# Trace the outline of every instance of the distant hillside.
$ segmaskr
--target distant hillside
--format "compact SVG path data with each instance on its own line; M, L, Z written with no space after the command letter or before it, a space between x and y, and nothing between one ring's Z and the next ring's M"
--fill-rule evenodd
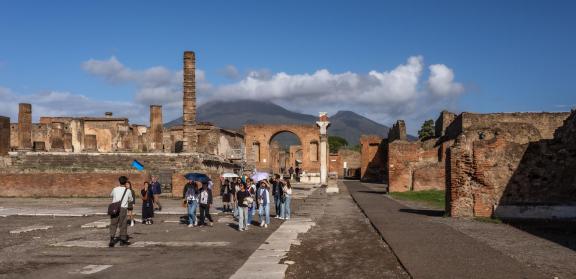
M293 112L286 109L271 102L247 100L238 100L236 101L217 101L209 102L198 107L197 112L197 122L210 122L217 126L227 129L240 130L243 125L248 124L314 124L318 117L310 115ZM342 137L346 139L350 145L354 145L358 144L360 135L365 134L373 134L386 137L390 128L350 111L340 111L330 117L331 125L329 129L329 134ZM164 124L168 127L182 124L182 117Z

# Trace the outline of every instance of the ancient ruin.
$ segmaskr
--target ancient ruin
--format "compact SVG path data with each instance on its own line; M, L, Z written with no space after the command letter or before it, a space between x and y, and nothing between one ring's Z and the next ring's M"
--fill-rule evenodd
M19 104L18 123L11 123L7 117L0 117L0 167L0 179L4 190L1 196L95 196L108 195L118 176L127 174L136 185L140 184L153 173L158 175L167 192L178 195L185 183L183 173L198 171L208 173L216 182L220 173L240 170L243 158L244 138L240 133L219 128L209 123L196 123L195 64L195 56L193 52L184 52L183 114L184 124L180 126L167 128L163 126L162 109L160 105L150 105L150 126L131 124L127 118L113 116L112 112L106 112L103 117L63 117L41 116L39 123L32 123L33 104ZM133 160L137 160L145 166L145 171L141 172L131 169L130 165Z
M487 114L463 113L458 115L443 110L436 121L434 138L416 141L407 141L405 123L400 120L393 126L387 139L370 136L362 137L362 180L387 180L390 192L416 191L434 189L447 191L447 212L452 216L472 216L514 218L518 217L529 218L574 217L573 208L576 176L567 170L573 165L574 144L569 143L574 134L574 113L499 113Z

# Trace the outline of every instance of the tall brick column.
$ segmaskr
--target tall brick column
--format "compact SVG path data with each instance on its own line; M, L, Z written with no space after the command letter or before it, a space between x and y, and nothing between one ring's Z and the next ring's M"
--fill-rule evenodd
M163 125L162 110L162 106L158 105L150 105L150 130L149 134L150 144L150 151L163 151Z
M8 117L0 116L0 156L2 156L7 155L10 149L10 118Z
M186 51L184 54L184 64L183 95L183 152L195 152L198 139L196 129L196 98L195 75L195 53L191 51Z
M31 104L23 103L19 103L18 127L18 150L32 150L32 108Z

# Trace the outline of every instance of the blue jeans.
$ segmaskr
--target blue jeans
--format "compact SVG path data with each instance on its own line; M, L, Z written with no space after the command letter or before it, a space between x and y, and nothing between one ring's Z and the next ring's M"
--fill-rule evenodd
M275 207L275 216L280 216L281 208L281 199L279 195L275 195L274 197Z
M254 211L255 207L254 205L251 207L246 207L248 208L247 211L247 224L251 224L253 219Z
M260 205L259 210L259 220L261 225L265 217L265 224L270 224L270 205L268 204L265 205Z
M291 195L286 194L285 197L285 201L282 203L281 208L281 217L285 219L290 219L290 211Z
M246 229L247 227L248 210L247 207L240 207L240 206L236 209L238 209L238 215L239 215L238 219L239 225L238 225L240 230L242 229Z
M189 224L195 224L196 222L196 209L198 205L198 202L196 201L190 201L188 204L188 212Z

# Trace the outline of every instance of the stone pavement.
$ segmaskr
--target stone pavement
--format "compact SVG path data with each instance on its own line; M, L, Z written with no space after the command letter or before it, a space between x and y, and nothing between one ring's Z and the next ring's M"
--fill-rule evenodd
M522 264L510 257L444 224L431 221L425 216L431 212L424 210L416 210L403 205L389 198L382 192L375 191L357 181L344 181L352 196L356 202L394 252L408 273L414 278L547 278L536 269Z
M126 247L118 247L111 249L107 247L108 235L105 222L98 226L82 226L104 220L104 216L63 217L48 215L10 215L0 219L0 278L84 278L88 276L92 278L228 278L240 271L256 272L264 278L282 277L287 264L280 261L292 244L297 244L300 234L308 230L313 224L307 214L299 216L299 211L305 209L306 198L312 193L319 190L317 186L296 185L293 202L294 218L290 222L273 219L269 229L252 226L248 232L238 232L236 223L230 214L221 213L215 216L214 227L189 228L178 223L179 215L183 215L184 209L180 207L178 200L171 201L166 199L168 211L174 210L174 214L161 214L156 216L154 225L137 225L128 229L133 245ZM5 212L15 209L51 213L63 211L67 208L101 210L102 205L107 205L109 199L1 199Z
M283 262L292 264L287 267L286 278L410 278L404 270L390 249L381 239L378 233L374 231L369 222L351 198L346 188L340 185L340 193L333 194L312 195L306 202L306 209L300 212L308 215L316 224L310 231L302 236L298 246L293 246Z

